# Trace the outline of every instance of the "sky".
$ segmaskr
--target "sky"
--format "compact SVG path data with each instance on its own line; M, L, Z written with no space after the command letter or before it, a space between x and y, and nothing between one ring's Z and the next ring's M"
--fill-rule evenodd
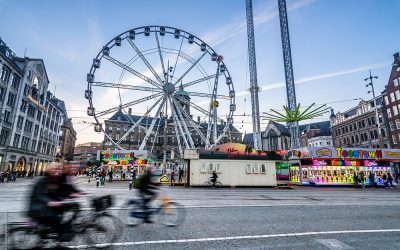
M160 0L135 1L131 0L56 0L0 0L0 36L17 55L30 57L43 59L50 79L49 89L59 98L65 101L68 113L78 134L77 143L103 140L103 134L94 132L90 123L95 121L86 115L88 103L84 96L84 92L87 86L86 77L94 58L103 46L117 35L132 28L149 25L158 25L175 27L189 32L202 39L215 50L222 55L232 77L236 95L236 110L233 124L242 132L252 132L251 119L251 103L249 90L249 71L248 66L245 0L203 0L199 1L177 0L164 1ZM398 27L400 8L400 0L287 0L288 16L294 75L296 86L297 102L305 106L313 103L326 104L337 112L343 112L357 105L361 98L365 100L372 98L365 86L364 78L368 76L370 70L379 78L374 82L376 93L382 92L388 80L394 53L400 52ZM258 83L261 89L259 96L261 113L273 109L281 110L286 103L286 91L285 87L277 0L253 0ZM99 96L98 105L111 108L113 100L119 98L113 92L94 93ZM312 121L328 120L329 113ZM261 128L265 129L267 121L262 121ZM189 51L195 59L198 52ZM141 97L140 93L136 93L135 99ZM111 73L104 70L104 75Z

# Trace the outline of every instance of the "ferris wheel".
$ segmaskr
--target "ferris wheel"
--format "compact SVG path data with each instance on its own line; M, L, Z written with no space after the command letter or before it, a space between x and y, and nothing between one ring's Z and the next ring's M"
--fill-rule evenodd
M89 103L87 114L95 119L95 131L104 133L106 141L120 149L125 149L124 141L128 140L132 133L141 133L142 137L137 149L149 149L149 143L162 135L172 137L181 154L184 148L194 148L199 147L210 148L218 144L226 135L233 121L232 117L235 110L235 92L232 80L227 67L223 61L223 56L218 54L206 43L192 34L177 28L161 26L145 26L132 29L122 33L113 38L104 46L93 60L90 71L87 75L87 88L85 92L85 97ZM123 121L129 122L129 127L117 133L106 128L103 123L118 112L123 114ZM168 125L172 129L166 129Z

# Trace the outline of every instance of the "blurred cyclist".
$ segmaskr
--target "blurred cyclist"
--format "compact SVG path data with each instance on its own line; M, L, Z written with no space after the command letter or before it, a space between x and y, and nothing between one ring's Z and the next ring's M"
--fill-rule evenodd
M155 197L157 193L155 190L157 189L156 185L158 185L152 181L152 167L150 166L146 168L146 173L139 178L138 181L138 187L140 195L141 196L144 213L146 216L143 220L147 223L152 223L147 212L148 208L147 204L152 201Z
M210 178L211 182L213 183L212 188L215 188L215 185L218 178L218 174L217 176L216 171L213 171L212 176Z
M70 223L75 218L76 214L68 221L63 223L62 221L64 212L79 208L78 203L66 203L70 197L76 196L75 189L71 183L66 182L67 173L63 169L62 164L58 162L52 162L47 167L45 176L39 179L33 187L29 205L28 216L39 223L50 227L54 232L59 234L60 236L68 232L68 230Z

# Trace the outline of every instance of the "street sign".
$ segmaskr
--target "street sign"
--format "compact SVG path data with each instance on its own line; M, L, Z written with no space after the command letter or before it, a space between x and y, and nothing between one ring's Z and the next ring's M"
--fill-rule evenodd
M159 178L159 182L162 183L169 183L170 181L167 175L165 174L163 175Z

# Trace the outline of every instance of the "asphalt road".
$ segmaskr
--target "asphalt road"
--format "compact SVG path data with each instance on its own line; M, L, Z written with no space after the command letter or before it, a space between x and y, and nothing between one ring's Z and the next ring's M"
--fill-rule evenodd
M221 189L215 190L198 188L166 187L161 192L168 194L170 198L186 206L186 219L183 225L173 228L165 227L155 218L154 224L143 224L136 227L120 227L120 236L114 249L280 249L400 249L400 193L398 189L357 190L350 188L297 188L293 190L258 189ZM0 186L0 226L7 216L8 221L21 220L21 214L16 210L23 210L30 187L30 181L23 180L18 183L10 183ZM135 192L127 188L127 182L108 184L104 187L96 188L93 182L87 183L86 178L78 178L79 187L92 194L115 194L117 208L129 197L133 197ZM79 239L73 245L80 248L85 247L85 243Z

